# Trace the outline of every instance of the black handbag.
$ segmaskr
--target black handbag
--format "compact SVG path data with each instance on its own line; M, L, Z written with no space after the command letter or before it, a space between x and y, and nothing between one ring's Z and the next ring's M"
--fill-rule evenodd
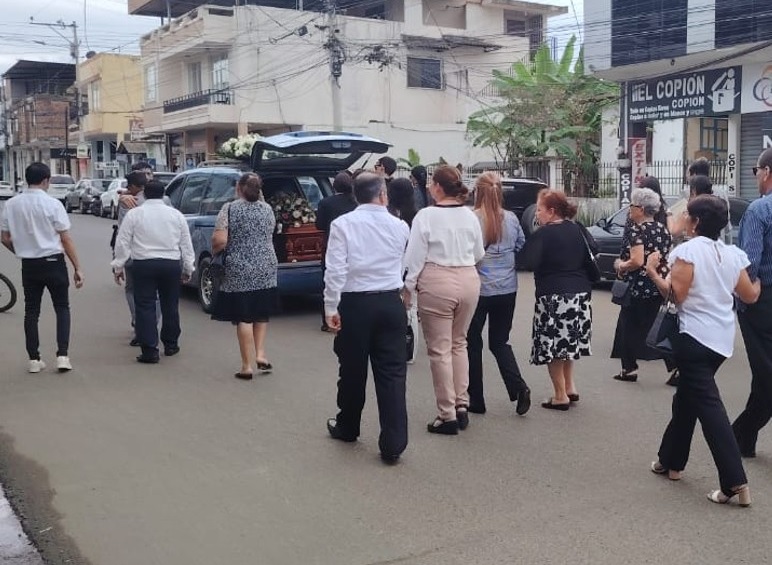
M580 230L585 246L586 250L584 266L591 283L598 283L602 278L602 274L597 262L596 258L589 241L592 237L583 225L577 224ZM592 244L595 244L594 239Z
M662 304L652 326L647 334L646 341L647 346L665 354L672 355L675 340L679 333L679 321L676 307L673 298L672 287L667 298Z
M615 280L612 285L611 291L612 295L612 303L625 307L630 305L631 301L631 289L630 285L627 281Z
M209 267L209 274L213 284L213 292L217 292L225 276L225 266L227 255L227 242L226 247L220 252L214 255L211 260ZM230 229L230 204L228 204L227 217L228 215L228 224Z
M412 312L408 311L407 321L406 336L406 342L407 360L410 361L414 359L415 353L415 334L412 325Z

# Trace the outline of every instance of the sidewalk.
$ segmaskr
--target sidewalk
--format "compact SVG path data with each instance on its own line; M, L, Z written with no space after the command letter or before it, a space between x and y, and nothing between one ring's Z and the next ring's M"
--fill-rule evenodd
M35 548L31 545L3 492L0 485L0 562L4 565L43 565L43 562Z

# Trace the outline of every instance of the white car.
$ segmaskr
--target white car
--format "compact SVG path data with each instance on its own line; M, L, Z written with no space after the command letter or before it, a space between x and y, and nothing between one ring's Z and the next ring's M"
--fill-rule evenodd
M71 175L64 175L56 174L51 176L49 184L48 195L53 197L60 201L65 206L65 201L68 194L75 186L75 182Z
M0 200L7 200L13 197L16 193L13 187L10 182L4 181L0 181Z
M127 188L127 181L124 177L123 179L114 179L110 184L105 192L100 195L101 207L100 212L100 216L115 219L118 219L118 202L120 194Z

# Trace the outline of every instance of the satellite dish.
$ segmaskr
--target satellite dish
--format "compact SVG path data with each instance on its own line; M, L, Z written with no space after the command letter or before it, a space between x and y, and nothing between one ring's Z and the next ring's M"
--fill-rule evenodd
M91 50L92 51L88 51L85 56L87 58L85 59L90 59L94 57L97 53L95 51Z

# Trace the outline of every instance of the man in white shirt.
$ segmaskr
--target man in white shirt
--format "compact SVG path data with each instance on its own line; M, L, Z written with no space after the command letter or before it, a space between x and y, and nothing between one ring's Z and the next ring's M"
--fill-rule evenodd
M112 263L117 283L125 280L124 266L131 258L134 281L134 295L136 318L136 334L143 352L136 359L142 363L158 363L159 359L157 320L155 302L159 298L162 315L161 341L164 345L164 354L169 357L179 352L178 340L181 332L179 318L180 282L188 282L194 270L194 253L188 226L184 216L177 210L163 203L164 186L155 180L145 186L144 195L146 199L143 205L128 211L118 232L115 250L115 257Z
M56 316L57 356L56 364L59 372L66 372L72 369L68 351L70 334L69 280L65 257L69 258L74 270L73 282L80 289L84 282L74 244L69 233L70 223L67 213L61 203L47 194L51 174L48 166L37 161L26 168L25 175L28 187L24 192L10 199L7 203L2 216L1 237L3 245L22 260L22 281L25 297L25 311L24 326L27 350L29 357L28 372L37 374L46 367L40 356L38 324L43 292L47 288L51 296Z
M363 173L355 179L354 194L359 206L354 210L334 220L331 225L325 260L326 265L324 299L327 326L336 333L334 349L339 361L339 373L337 403L339 410L337 417L328 420L327 427L332 438L348 442L356 441L360 433L361 414L365 401L365 391L369 361L372 367L378 403L381 428L379 443L382 461L395 464L407 445L407 416L405 395L407 364L406 334L407 328L406 312L399 293L402 286L402 262L409 235L408 225L388 212L385 180L376 174Z

